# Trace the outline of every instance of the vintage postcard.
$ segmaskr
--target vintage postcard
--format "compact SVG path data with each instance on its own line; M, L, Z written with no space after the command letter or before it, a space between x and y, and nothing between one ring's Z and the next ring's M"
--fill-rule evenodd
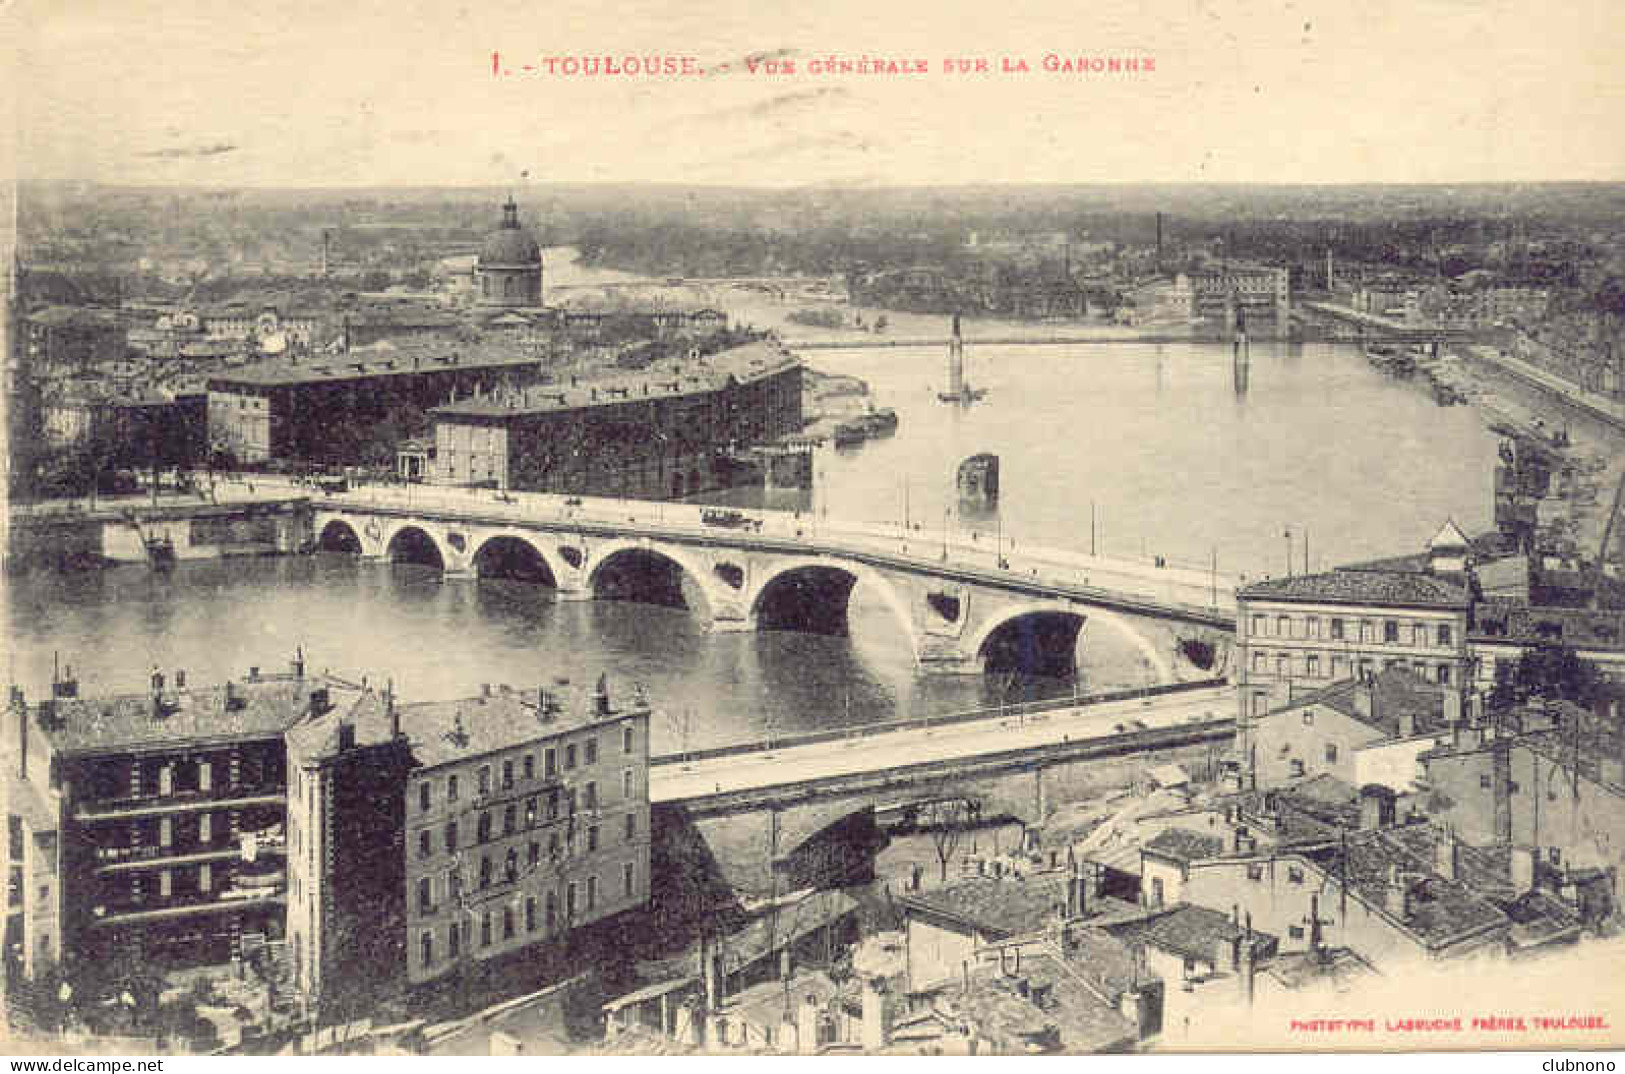
M635 0L525 4L15 0L0 9L10 122L4 125L5 708L0 730L3 1052L44 1056L975 1056L1308 1051L1608 1051L1624 1042L1625 683L1625 16L1603 0L1341 4L1324 0L762 5Z

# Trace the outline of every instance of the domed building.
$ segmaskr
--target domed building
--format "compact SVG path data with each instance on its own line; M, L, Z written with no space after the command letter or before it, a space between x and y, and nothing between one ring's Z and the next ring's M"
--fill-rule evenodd
M539 307L542 303L542 261L540 249L534 237L520 226L517 206L510 197L503 207L504 213L500 227L486 237L477 261L475 273L479 302L483 305L507 307Z

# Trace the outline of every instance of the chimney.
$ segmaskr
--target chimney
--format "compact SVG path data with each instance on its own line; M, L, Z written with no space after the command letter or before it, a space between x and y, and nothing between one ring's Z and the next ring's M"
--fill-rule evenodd
M1457 845L1452 831L1447 827L1442 831L1442 836L1435 844L1435 857L1434 870L1437 875L1447 880L1453 881L1457 879Z
M1250 1007L1254 1001L1255 966L1250 912L1246 920L1246 926L1241 937L1238 952L1237 976L1244 1002Z
M723 955L721 950L713 947L709 940L703 940L701 950L707 1008L712 1011L719 1010L725 998L725 977L723 969Z
M481 684L481 700L488 699L492 696L492 687L490 683L486 682Z
M873 977L864 979L862 990L862 1044L865 1050L872 1053L882 1050L889 1044L891 1031L890 1018L890 1006L883 981ZM969 966L968 961L965 965L966 987L969 991Z
M28 712L24 692L20 687L12 686L10 690L10 708L16 713L19 738L19 778L26 781L28 777Z
M1508 843L1512 842L1511 767L1510 740L1497 738L1491 745L1491 775L1493 802L1493 818L1496 843Z
M819 1045L818 1034L819 1016L820 1012L816 995L809 993L804 996L798 1012L797 1027L797 1039L798 1051L805 1055L816 1054Z
M1510 850L1510 865L1511 879L1515 890L1519 895L1535 889L1535 862L1536 848L1525 846L1512 846Z
M291 663L291 670L295 678L304 678L305 663L302 650L302 646L297 647L295 656Z
M252 666L249 668L248 679L249 682L259 682L259 666Z
M151 691L154 696L161 694L165 685L165 678L162 672L155 668L150 679Z
M176 690L182 690L186 689L186 673L184 669L177 669L174 674L174 685Z
M1387 882L1384 891L1385 907L1389 913L1403 921L1409 918L1411 910L1410 879L1407 875L1401 872L1397 864L1390 864Z
M607 716L611 713L609 689L607 681L607 674L601 674L597 682L595 691L596 711L599 716Z
M352 722L345 720L338 725L338 748L341 753L356 749L356 728Z
M384 702L388 723L391 742L397 740L401 737L401 727L391 678L387 683L384 695Z

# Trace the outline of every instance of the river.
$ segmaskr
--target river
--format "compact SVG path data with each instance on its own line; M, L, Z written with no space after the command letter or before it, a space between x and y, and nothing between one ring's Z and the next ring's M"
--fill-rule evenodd
M1495 439L1471 407L1437 408L1422 386L1386 379L1352 347L1255 343L1245 391L1237 391L1229 348L1200 344L971 347L968 377L989 395L967 410L939 404L932 391L944 380L944 354L935 348L817 351L809 358L819 369L862 377L901 420L896 435L850 450L819 449L814 510L853 520L898 520L905 514L929 528L940 526L958 459L981 450L1002 456L1001 520L976 522L993 539L1087 549L1092 538L1102 554L1159 556L1259 577L1302 567L1306 548L1312 568L1419 549L1448 515L1471 533L1490 525ZM323 556L185 563L166 576L133 566L73 575L32 574L10 580L6 595L13 677L36 696L48 682L54 655L76 667L85 693L135 690L155 664L205 682L283 663L302 645L311 666L394 683L405 698L471 695L484 681L526 685L561 675L592 680L602 671L644 684L660 712L656 748L702 747L774 734L965 708L1005 698L1146 682L1146 669L1108 632L1084 631L1076 682L1017 682L917 676L889 613L859 588L854 594L848 638L779 633L710 635L683 610L615 602L556 602L548 589L502 580L441 579L431 570Z

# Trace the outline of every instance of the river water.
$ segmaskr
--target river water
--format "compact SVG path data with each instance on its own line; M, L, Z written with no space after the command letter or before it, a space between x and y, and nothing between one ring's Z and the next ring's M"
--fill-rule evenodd
M1419 549L1448 515L1470 533L1490 526L1496 439L1472 407L1437 408L1423 387L1382 377L1351 346L1254 344L1244 392L1238 389L1229 348L1202 344L970 347L969 379L989 395L967 410L939 404L933 391L945 381L945 354L935 347L808 352L811 365L868 380L877 404L897 409L898 433L850 451L819 449L813 509L846 519L892 521L905 517L934 530L952 501L956 462L980 450L1002 457L1000 520L963 521L995 539L1088 550L1092 538L1102 555L1164 557L1257 578L1303 567L1306 546L1312 568ZM776 633L711 635L683 610L617 602L556 602L550 590L506 580L441 579L430 569L322 556L187 563L162 576L136 566L69 575L34 574L7 580L11 673L35 697L48 682L54 653L75 666L85 693L137 690L154 664L207 681L283 664L300 644L311 666L393 681L408 699L471 695L484 681L528 685L561 675L590 680L602 672L643 683L657 707L657 749L707 746L781 733L965 708L1010 697L1146 682L1146 669L1108 632L1084 631L1075 683L917 677L890 614L859 588L854 594L848 638Z

